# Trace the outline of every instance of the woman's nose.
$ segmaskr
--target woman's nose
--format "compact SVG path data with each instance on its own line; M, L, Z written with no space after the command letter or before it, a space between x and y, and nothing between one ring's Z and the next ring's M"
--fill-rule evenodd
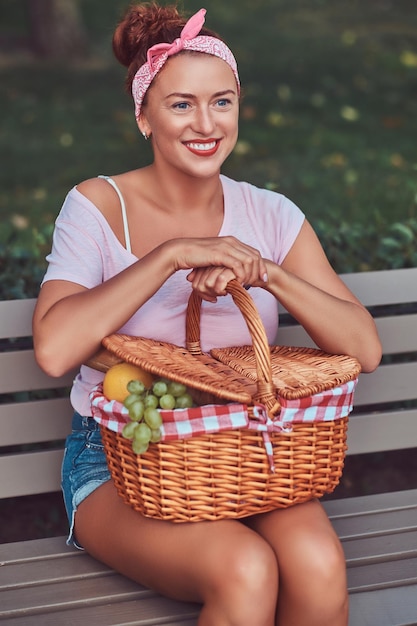
M215 124L213 114L208 107L199 107L196 111L195 118L193 124L193 129L201 134L208 136L214 130Z

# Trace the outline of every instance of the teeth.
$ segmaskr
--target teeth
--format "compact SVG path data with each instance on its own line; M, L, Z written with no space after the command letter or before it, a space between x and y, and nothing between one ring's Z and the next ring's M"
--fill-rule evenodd
M215 147L216 143L214 140L213 142L207 143L188 143L187 145L191 148L195 150L203 151L207 151L212 149Z

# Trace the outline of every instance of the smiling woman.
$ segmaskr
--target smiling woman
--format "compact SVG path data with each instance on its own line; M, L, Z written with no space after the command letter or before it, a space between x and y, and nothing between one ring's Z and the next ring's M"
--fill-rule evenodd
M204 8L188 20L173 7L146 3L131 6L115 31L113 43L116 56L127 68L127 88L132 92L138 129L151 144L153 155L150 165L110 177L102 175L82 182L69 192L56 222L52 248L34 316L34 349L39 364L49 375L58 376L75 367L80 368L70 395L75 414L63 464L63 491L70 527L69 540L125 575L171 597L202 603L199 625L271 626L295 623L299 626L346 626L348 613L345 563L341 546L321 505L315 501L238 520L178 524L141 515L121 501L110 478L98 425L93 419L89 395L104 374L83 364L98 351L104 337L116 333L140 336L184 346L186 311L192 289L202 299L201 346L205 353L213 348L247 345L252 340L246 323L225 289L232 278L249 289L271 343L278 327L278 299L324 351L356 357L364 371L372 371L380 361L381 347L372 318L332 269L314 232L301 210L283 195L225 177L220 170L237 142L240 84L236 61L228 46L204 25Z

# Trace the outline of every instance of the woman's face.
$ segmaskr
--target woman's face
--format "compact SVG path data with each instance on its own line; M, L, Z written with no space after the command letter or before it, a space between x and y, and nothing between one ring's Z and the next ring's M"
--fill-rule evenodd
M152 135L155 164L169 166L195 177L207 177L218 173L222 164L234 148L238 134L239 99L237 85L233 72L226 62L214 56L202 53L192 54L185 53L171 57L154 81L147 95L147 102L141 117L141 129Z

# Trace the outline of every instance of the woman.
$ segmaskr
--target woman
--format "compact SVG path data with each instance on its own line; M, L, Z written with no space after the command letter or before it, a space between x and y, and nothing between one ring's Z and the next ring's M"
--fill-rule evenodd
M277 299L287 308L323 350L355 356L365 371L371 371L379 364L381 349L373 320L331 268L314 233L301 211L283 196L228 179L220 174L221 166L236 144L240 86L236 63L230 50L216 35L204 27L204 9L187 21L173 7L145 4L131 7L114 33L114 55L128 68L127 83L133 94L139 131L153 144L152 164L110 178L100 177L82 182L69 193L56 223L53 246L34 317L35 352L40 366L55 377L85 362L96 352L105 336L118 331L184 344L185 307L192 288L203 297L202 347L247 344L250 340L243 318L224 291L231 278L250 288L271 342L277 330ZM346 625L348 610L345 565L342 548L320 504L316 501L242 520L177 524L143 517L121 502L109 477L100 438L89 407L88 392L103 375L82 365L70 395L75 411L72 435L68 438L63 470L63 490L71 527L70 540L121 573L170 597L202 603L199 626Z

